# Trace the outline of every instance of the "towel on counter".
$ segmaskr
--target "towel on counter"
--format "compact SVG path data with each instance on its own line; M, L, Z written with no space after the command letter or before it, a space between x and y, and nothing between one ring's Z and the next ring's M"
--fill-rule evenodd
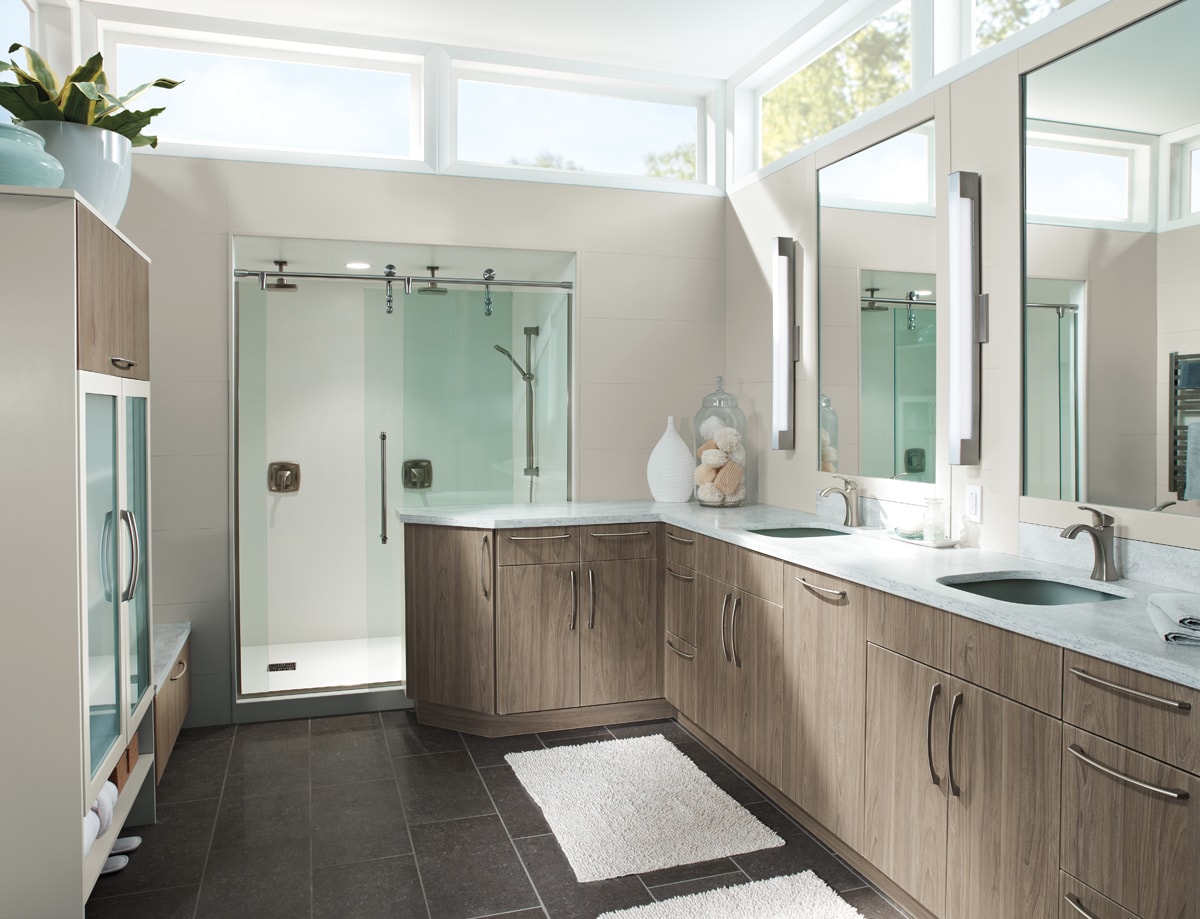
M1187 447L1186 454L1184 500L1200 500L1200 422L1187 423Z
M1169 643L1200 646L1200 630L1183 626L1164 611L1161 607L1154 603L1147 603L1147 610L1152 623L1164 641Z
M103 835L111 827L114 807L117 801L118 794L116 785L111 782L106 782L102 788L96 801L91 809L98 815L100 826L98 835Z
M94 810L89 810L83 820L83 855L87 855L99 834L100 824L100 818Z
M1156 607L1169 618L1180 626L1189 629L1200 630L1200 594L1188 593L1161 593L1152 595L1148 599L1148 603Z

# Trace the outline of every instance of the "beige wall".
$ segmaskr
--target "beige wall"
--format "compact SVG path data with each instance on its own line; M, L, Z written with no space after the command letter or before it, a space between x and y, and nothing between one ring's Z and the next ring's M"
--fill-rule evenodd
M133 189L120 226L151 258L153 400L154 614L156 622L190 620L193 625L193 724L224 722L230 718L229 321L231 236L238 234L571 251L577 253L576 488L579 499L648 497L645 462L671 414L690 418L724 366L724 201L713 197L325 168L253 164L146 154L136 157Z

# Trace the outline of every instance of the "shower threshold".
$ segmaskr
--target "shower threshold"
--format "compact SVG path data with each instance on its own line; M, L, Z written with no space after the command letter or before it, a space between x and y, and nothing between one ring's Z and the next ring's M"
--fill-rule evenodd
M270 693L290 693L372 685L398 684L404 680L405 644L403 635L366 639L355 639L246 646L241 649L241 691L243 695ZM295 665L284 669L279 668L280 664Z

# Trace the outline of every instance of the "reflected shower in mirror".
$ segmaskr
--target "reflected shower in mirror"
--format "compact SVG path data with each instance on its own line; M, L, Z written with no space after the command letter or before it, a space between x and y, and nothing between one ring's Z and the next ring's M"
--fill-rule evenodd
M1026 496L1200 515L1200 501L1186 500L1188 435L1200 444L1200 407L1190 410L1187 387L1171 386L1172 356L1200 353L1200 311L1194 306L1200 272L1200 138L1200 62L1192 46L1200 28L1200 0L1185 0L1025 76L1024 492ZM1200 464L1191 472L1196 495L1200 495Z
M822 471L931 483L935 480L936 406L936 338L934 124L928 122L824 168L819 173L820 434Z

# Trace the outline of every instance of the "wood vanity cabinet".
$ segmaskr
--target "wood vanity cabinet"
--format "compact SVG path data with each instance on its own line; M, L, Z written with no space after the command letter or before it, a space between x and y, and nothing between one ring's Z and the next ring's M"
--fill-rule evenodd
M170 666L166 683L158 688L155 699L154 716L154 746L155 782L160 783L168 761L189 709L191 697L190 674L190 637Z
M149 381L149 263L87 207L76 206L76 240L79 271L77 275L77 365L78 369Z
M664 696L686 718L696 719L697 664L696 659L696 612L698 584L695 566L696 534L668 525L663 526L663 606L665 626L664 655Z
M958 919L995 919L1000 916L1045 919L1059 914L1058 858L1061 745L1060 721L1044 713L874 643L867 644L864 856L933 914ZM953 634L949 614L933 611L946 621L928 634ZM936 641L925 644L937 654L955 659L946 645ZM1041 643L1026 639L1036 653ZM987 647L974 653L988 656Z
M657 524L633 524L498 531L498 566L496 570L496 712L503 715L653 699L662 695L657 562ZM537 564L516 563L531 558L555 560Z
M789 564L785 569L783 633L784 637L784 721L782 790L807 813L857 851L862 850L863 810L863 756L866 678L866 654L864 592L863 587Z

